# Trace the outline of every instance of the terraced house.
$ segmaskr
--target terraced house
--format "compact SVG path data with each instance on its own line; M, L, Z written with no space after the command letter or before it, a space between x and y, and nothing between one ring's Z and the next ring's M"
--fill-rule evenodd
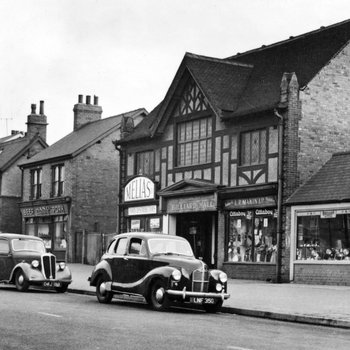
M54 252L58 259L66 259L71 262L95 263L100 257L103 245L107 240L108 235L114 235L117 226L118 186L119 161L112 142L119 138L122 115L118 115L102 119L102 107L98 105L98 97L94 97L93 104L89 95L84 102L83 95L79 95L78 103L74 105L74 127L72 132L61 139L42 152L31 158L20 163L23 173L23 192L20 207L23 219L22 233L41 237L45 241L47 248ZM144 109L139 109L124 114L137 124L147 113Z
M120 231L157 231L184 236L189 240L196 255L203 258L210 266L222 268L233 278L257 279L286 282L295 279L299 270L291 268L297 261L297 247L292 245L291 216L285 201L338 150L350 149L350 126L350 20L340 23L222 59L186 53L164 98L154 110L133 130L126 130L116 146L121 153L122 202L120 212ZM304 261L304 267L312 274L316 266Z

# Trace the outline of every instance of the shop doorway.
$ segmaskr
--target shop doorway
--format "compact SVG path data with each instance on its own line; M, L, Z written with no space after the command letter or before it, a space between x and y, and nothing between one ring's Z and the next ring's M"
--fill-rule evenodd
M201 213L189 213L176 215L176 235L186 238L190 243L195 256L201 259L211 267L211 268L216 266L216 255L215 251L216 233L216 217L215 213L207 212Z

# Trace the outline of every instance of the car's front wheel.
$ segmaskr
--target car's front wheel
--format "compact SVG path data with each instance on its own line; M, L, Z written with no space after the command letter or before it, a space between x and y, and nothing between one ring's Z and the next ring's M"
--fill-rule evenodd
M62 284L61 287L56 287L55 290L59 293L64 293L66 292L68 288L68 284Z
M152 284L149 297L147 299L150 304L154 310L160 311L164 311L168 309L170 305L169 297L166 293L165 288L165 284L161 280L157 280Z
M204 308L206 312L211 313L216 313L220 311L223 304L223 302L222 300L218 300L215 304L204 304L203 307Z
M96 286L96 294L97 298L100 303L110 303L113 297L113 293L109 291L106 290L106 280L102 275L100 278L99 276Z
M29 283L25 276L23 271L20 268L16 273L15 277L15 281L16 289L21 292L25 292L27 291L29 287Z

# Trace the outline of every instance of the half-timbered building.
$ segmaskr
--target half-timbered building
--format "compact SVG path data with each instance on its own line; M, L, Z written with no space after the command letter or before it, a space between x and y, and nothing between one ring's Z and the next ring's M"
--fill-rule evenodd
M290 250L290 219L285 206L285 200L337 150L350 148L350 141L347 136L350 124L350 71L349 58L350 20L276 43L223 59L207 57L186 53L164 98L154 110L133 130L128 129L116 146L121 153L121 179L123 186L120 210L120 231L157 231L184 236L189 240L196 255L212 266L225 269L230 277L283 281L292 280L290 265L295 259L296 252Z

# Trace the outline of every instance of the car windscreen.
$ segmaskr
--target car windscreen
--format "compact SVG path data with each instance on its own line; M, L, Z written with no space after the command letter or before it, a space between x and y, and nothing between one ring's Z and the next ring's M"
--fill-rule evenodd
M41 253L45 253L46 251L44 244L42 241L27 239L15 239L13 240L12 241L12 246L14 251L32 251Z
M168 238L164 239L160 238L153 238L148 240L149 250L151 254L174 254L188 256L193 256L193 253L190 244L185 240L170 239Z

